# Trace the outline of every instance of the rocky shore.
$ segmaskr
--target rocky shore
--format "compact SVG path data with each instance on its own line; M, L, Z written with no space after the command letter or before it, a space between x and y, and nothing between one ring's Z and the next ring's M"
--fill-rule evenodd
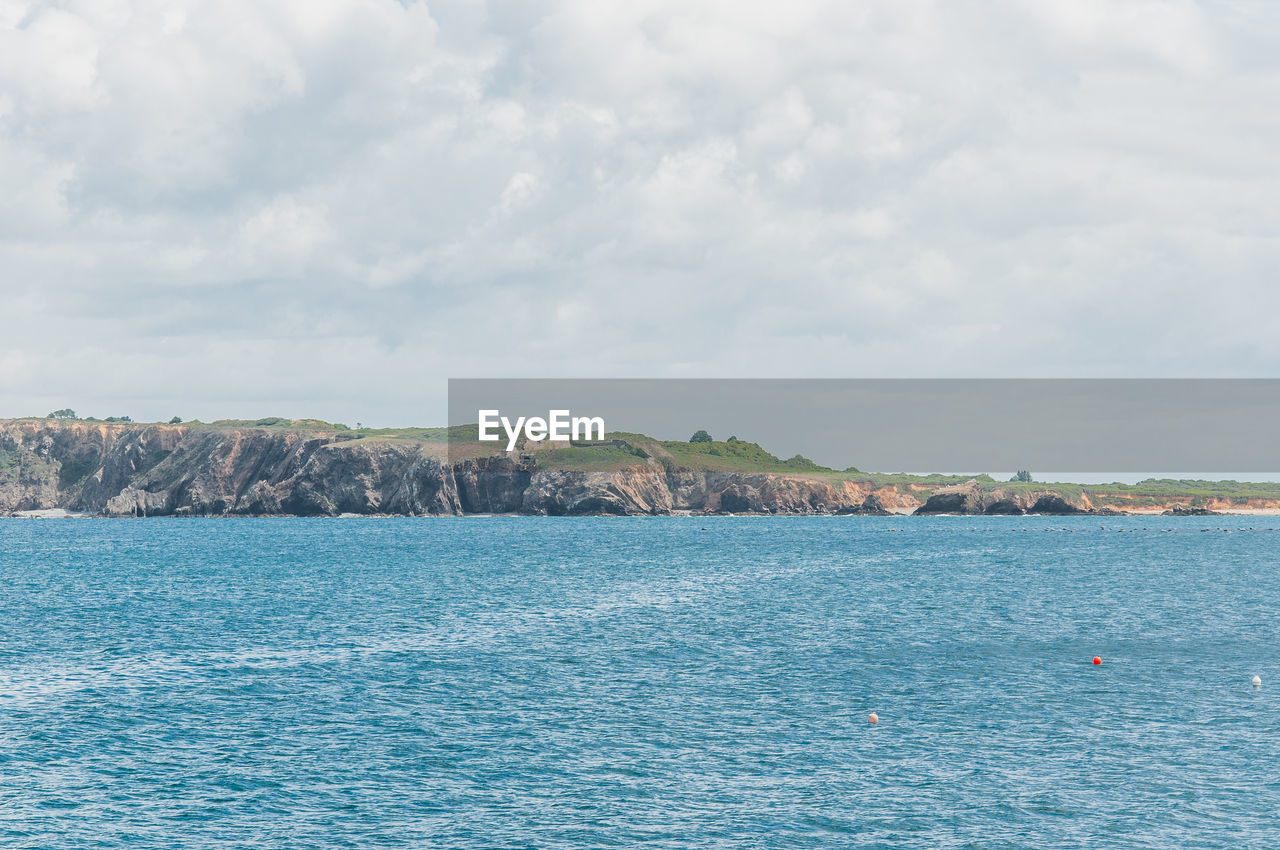
M26 419L0 421L0 515L197 516L252 515L333 516L343 514L412 516L482 514L577 515L589 514L652 515L684 513L823 514L1113 514L1125 508L1047 489L985 487L974 481L934 488L829 475L723 471L687 468L651 456L623 468L603 470L554 468L542 465L535 456L485 456L450 462L441 449L409 441L352 439L340 434L250 427L238 428ZM1172 503L1154 508L1185 511L1185 504Z
M661 514L709 511L772 513L884 512L884 503L859 487L773 474L733 474L669 468L652 460L618 471L545 469L530 457L482 457L452 463L418 444L341 439L338 435L251 428L221 429L168 425L12 420L0 424L0 514L61 511L104 516L271 515L320 516L346 514L436 515L511 513L542 515L597 514Z

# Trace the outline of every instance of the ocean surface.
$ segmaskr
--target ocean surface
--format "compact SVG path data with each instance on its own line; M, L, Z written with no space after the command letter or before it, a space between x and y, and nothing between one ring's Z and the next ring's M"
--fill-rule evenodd
M1109 518L718 518L580 518L0 520L0 846L6 847L1153 847L1280 847L1280 519L1271 517Z

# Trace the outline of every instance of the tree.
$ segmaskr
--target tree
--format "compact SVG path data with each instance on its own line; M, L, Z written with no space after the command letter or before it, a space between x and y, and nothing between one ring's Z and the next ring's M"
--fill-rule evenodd
M169 424L181 424L183 421L181 417L175 416L169 420Z
M1013 482L1031 483L1033 480L1031 473L1026 470L1020 470L1009 480Z
M708 443L713 442L713 439L706 430L702 430L700 429L693 434L689 440L690 443Z
M47 415L47 418L56 419L75 419L78 417L73 409L60 409L52 412Z

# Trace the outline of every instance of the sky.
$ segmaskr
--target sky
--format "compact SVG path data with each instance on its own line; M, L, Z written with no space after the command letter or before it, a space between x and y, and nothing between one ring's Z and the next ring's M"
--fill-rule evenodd
M1274 377L1280 374L1280 177L1280 4L1239 0L864 0L860 2L396 2L392 0L0 1L0 416L40 415L58 407L141 420L285 415L385 426L444 423L447 377Z

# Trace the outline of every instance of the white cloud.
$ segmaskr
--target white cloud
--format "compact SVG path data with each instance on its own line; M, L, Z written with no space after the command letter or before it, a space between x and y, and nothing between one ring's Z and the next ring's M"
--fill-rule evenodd
M187 0L0 1L0 365L0 413L44 412L46 406L151 417L290 413L389 423L440 421L444 377L452 375L1274 375L1280 363L1272 276L1278 257L1275 94L1280 75L1280 13L1260 4L1179 0L878 0L866 3L658 2L402 3L391 0L232 0L215 7Z
M314 261L326 257L333 235L327 221L326 211L322 207L301 203L292 196L286 195L273 199L252 214L239 229L237 243L248 274L265 275L277 278L289 278L315 270L309 267Z

